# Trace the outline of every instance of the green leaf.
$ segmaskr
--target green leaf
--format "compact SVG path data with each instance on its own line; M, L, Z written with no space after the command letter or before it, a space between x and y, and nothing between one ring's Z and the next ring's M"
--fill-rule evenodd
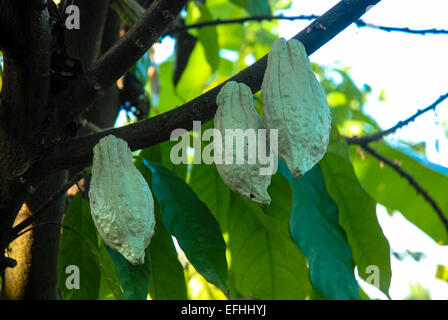
M271 9L268 1L266 0L247 0L248 4L247 7L247 11L252 15L270 15L271 13Z
M159 114L170 110L200 95L206 87L212 72L211 68L208 63L205 54L205 49L201 42L198 42L195 46L192 52L187 65L175 87L173 83L173 74L174 70L173 61L166 61L160 65L160 95L155 114Z
M76 300L80 299L91 300L95 300L98 298L101 274L92 250L98 250L96 230L90 215L89 203L78 193L70 202L67 208L63 221L64 225L71 229L64 229L61 238L58 261L58 274L59 286L62 298ZM66 274L66 268L72 265L76 266L79 270L79 289L68 289L66 285L66 281L70 274Z
M141 172L151 187L151 172L148 167L144 164L143 160L158 162L170 171L176 174L180 178L185 181L187 173L187 164L181 163L177 165L173 164L170 158L171 149L179 142L177 141L166 141L157 145L143 149L139 154L140 158L135 162L136 166Z
M369 278L368 266L378 266L380 273L380 290L388 295L389 286L391 278L390 257L390 249L389 244L383 233L376 216L376 203L364 189L359 182L356 176L351 162L349 158L348 147L343 137L341 137L333 124L329 145L326 154L319 164L324 178L326 188L330 196L335 202L339 210L339 223L346 232L347 240L351 247L354 260L358 268L358 273L363 280Z
M448 240L446 229L431 205L424 199L408 181L391 168L383 164L366 152L359 152L359 147L353 146L351 150L351 156L357 176L370 195L383 205L391 209L400 211L406 218L439 243L446 244ZM448 211L448 203L444 186L448 186L448 179L445 168L429 163L427 159L409 149L405 149L397 150L382 142L375 144L378 152L400 165L404 171L410 173L420 186L429 193L446 215Z
M111 4L111 8L115 10L115 11L120 17L122 21L130 27L134 25L139 19L140 17L140 13L138 9L130 2L126 0L118 0L112 3Z
M283 161L279 160L279 171L293 185L294 195L294 203L291 210L290 221L290 230L292 238L308 259L311 282L324 298L335 300L360 300L359 288L354 275L354 265L351 250L346 240L344 232L338 224L338 208L327 192L319 166L315 166L300 179L294 179Z
M167 232L162 223L159 203L155 202L155 217L156 219L155 232L151 240L149 247L151 271L150 284L149 291L152 299L165 300L170 300L187 299L187 292L186 283L183 268L178 259L176 250L171 235ZM150 160L149 159L161 161L162 158L169 160L169 151L170 141L142 150L139 157L135 163L136 166L142 174L151 188L152 178L151 170L144 164L144 160ZM180 166L173 166L172 170L179 169ZM185 172L181 170L184 176Z
M287 228L278 220L264 214L260 208L246 200L233 195L229 219L229 247L231 254L231 264L232 280L238 293L243 297L254 297L260 299L305 299L311 289L308 280L308 275L305 258L291 239Z
M118 252L106 245L105 246L111 257L115 265L118 278L124 291L124 299L129 300L145 300L147 299L150 276L150 253L148 247L145 251L145 259L143 264L137 265L133 265Z
M215 26L218 34L219 48L237 51L241 48L241 45L243 41L243 36L245 32L245 27L241 24L229 24L225 25L221 25ZM212 20L221 19L226 19L239 18L246 15L245 10L240 7L235 5L228 1L207 1L206 4L207 7L212 16Z
M192 52L186 68L183 73L176 87L174 92L184 103L195 98L201 94L205 88L207 82L212 74L212 69L207 60L206 51L202 42L198 42Z
M313 292L308 277L308 272L305 258L290 237L287 223L292 202L292 192L287 182L278 175L274 176L273 187L269 189L271 197L271 205L263 210L249 200L244 199L231 191L224 184L214 165L195 165L192 172L191 185L200 198L209 206L225 232L228 236L228 247L230 259L231 285L231 294L233 298L284 299L303 299L310 296Z
M225 243L218 223L204 203L198 199L196 195L186 183L164 167L158 163L143 161L150 169L152 173L152 188L154 195L161 207L162 211L162 220L165 227L171 235L175 236L180 246L188 259L198 272L202 275L209 281L225 292L228 288L228 276L227 263L225 255Z
M212 73L217 70L220 60L219 53L218 36L217 31L215 26L209 26L211 27L201 28L198 31L199 40L200 40L204 48L205 54L207 61L211 68ZM209 21L213 20L212 16L210 12L205 5L201 5L199 8L201 15L197 23Z
M120 300L124 300L124 295L123 290L121 287L119 279L118 279L115 265L104 244L104 243L99 234L97 234L100 245L100 250L94 250L94 254L98 265L100 269L102 274L100 286L100 295L103 294L103 295L107 292L112 294L115 299ZM104 286L106 283L107 287Z
M177 96L174 91L173 76L173 61L166 61L159 66L160 70L159 74L160 76L160 87L159 100L157 106L157 113L163 113L168 111L174 108L178 105L183 104L184 100Z
M292 2L291 0L269 0L269 3L271 7L274 12L277 10L282 9L286 9L290 7Z
M186 282L183 268L178 259L177 254L171 235L167 232L162 223L160 216L160 209L157 205L156 214L156 226L154 235L149 246L149 250L151 258L151 270L150 293L152 299L165 300L187 300L187 293Z
M269 3L267 0L229 0L233 3L245 9L251 15L270 15L271 11Z

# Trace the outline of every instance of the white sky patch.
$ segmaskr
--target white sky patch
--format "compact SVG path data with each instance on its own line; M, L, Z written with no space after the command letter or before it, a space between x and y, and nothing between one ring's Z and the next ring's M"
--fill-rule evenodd
M238 58L239 57L238 52L237 52L233 50L224 49L220 49L219 54L221 57L233 62L235 62Z
M168 36L162 39L161 43L158 43L154 44L155 51L154 54L154 61L157 65L163 62L169 58L174 52L175 43L175 39Z
M255 55L250 54L246 56L244 60L245 64L249 66L256 62L256 60L254 56Z

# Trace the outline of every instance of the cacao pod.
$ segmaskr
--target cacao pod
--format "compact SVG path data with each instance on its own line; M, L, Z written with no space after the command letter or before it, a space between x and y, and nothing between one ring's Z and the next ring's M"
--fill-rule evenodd
M253 96L249 87L242 83L238 83L234 81L229 81L221 88L216 101L218 107L214 117L214 123L215 129L219 130L221 134L221 139L217 140L215 136L214 144L215 162L217 169L225 184L235 192L261 205L269 205L270 201L267 189L271 181L271 174L260 174L263 165L255 158L257 153L255 148L260 148L260 142L264 143L265 149L269 150L266 140L259 142L258 135L258 129L265 129L261 118L256 111L253 105ZM235 134L236 140L240 139L241 144L234 143L233 134ZM229 163L228 159L233 159L234 154L236 159L233 163ZM226 144L226 141L231 141L231 144ZM248 159L252 156L252 160Z
M325 93L312 70L306 51L302 43L294 39L288 41L279 38L273 45L268 57L267 67L264 76L262 85L263 113L265 124L268 129L278 129L278 149L279 157L283 159L294 177L298 178L302 176L323 158L329 141L331 126L331 116Z
M155 221L154 214L154 202L152 194L146 181L134 164L131 151L125 141L112 135L108 135L100 140L93 150L94 154L92 166L92 174L89 193L91 212L94 223L100 235L106 244L123 255L129 261L133 264L140 264L144 263L145 249L149 244L154 232Z

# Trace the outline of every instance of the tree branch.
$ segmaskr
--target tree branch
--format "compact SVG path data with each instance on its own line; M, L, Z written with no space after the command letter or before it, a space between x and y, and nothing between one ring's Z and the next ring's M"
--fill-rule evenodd
M280 20L288 20L292 21L297 20L314 20L320 16L312 14L310 15L287 16L281 15L262 15L246 17L234 19L220 19L187 25L180 27L176 27L164 34L164 36L171 35L191 29L197 29L212 26L231 24L239 24L251 21L255 21L259 22L263 21ZM399 32L424 35L427 34L448 34L448 30L432 28L430 29L422 29L418 30L405 27L405 28L384 26L366 22L361 19L352 22L359 28L365 27L369 28L376 29L388 32Z
M389 134L393 133L397 130L407 125L421 115L431 110L435 110L436 107L446 99L448 98L448 92L438 98L437 100L427 107L421 110L418 110L415 114L408 118L402 121L400 121L392 127L386 130L378 132L373 134L360 137L347 137L346 140L349 145L354 144L364 145L364 144L372 142L381 140L385 136Z
M104 136L112 134L127 141L132 151L151 146L169 140L171 132L177 128L192 129L193 121L207 122L214 116L216 109L216 96L224 83L216 87L187 103L175 109L152 118L140 121L124 127L107 130L103 132L69 140L59 143L48 157L39 163L28 173L27 177L34 181L43 175L80 164L88 164L92 158L92 150L95 144ZM381 0L342 0L327 12L312 23L293 38L303 43L309 56L365 13L367 8L376 4ZM260 90L267 61L267 55L252 65L231 78L227 81L242 82L249 86L254 93Z
M378 25L370 23L368 23L360 19L354 23L359 27L366 27L380 30L390 32L400 32L414 34L426 35L427 34L448 34L448 30L431 28L432 29L422 29L418 30L414 29L411 29L407 27L402 28L398 27L391 27Z
M57 108L52 122L53 124L47 132L47 135L51 136L58 132L76 116L87 108L109 87L137 62L140 57L156 42L170 24L177 16L188 0L172 0L170 1L158 0L151 5L146 11L138 22L118 42L95 63L91 66L89 70L55 98L55 104Z
M260 15L240 18L234 19L219 19L192 24L182 26L174 28L168 32L164 34L164 36L171 35L188 30L193 29L198 29L206 27L213 26L229 24L240 24L246 22L252 21L256 21L261 22L261 21L282 20L314 20L320 17L316 15L311 15L287 16L282 15L278 15L274 16L270 15Z
M82 178L84 174L84 170L80 172L73 177L58 190L53 194L39 207L26 219L17 225L12 228L9 233L8 242L11 242L19 236L22 231L36 221L37 218L59 198L64 195L67 190L76 183Z
M434 199L430 196L426 190L422 188L418 182L408 173L390 159L379 153L371 147L367 143L359 144L361 148L382 162L390 167L395 171L402 177L406 179L409 183L411 185L416 189L417 193L421 194L424 198L431 206L437 214L444 225L447 232L448 232L448 218L444 214Z

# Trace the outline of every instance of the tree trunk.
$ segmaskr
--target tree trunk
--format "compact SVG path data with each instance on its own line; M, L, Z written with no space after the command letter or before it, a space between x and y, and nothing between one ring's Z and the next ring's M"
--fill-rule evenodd
M60 232L60 228L55 224L60 224L66 204L66 197L61 197L54 202L48 209L43 212L38 221L32 225L32 229L11 243L8 249L8 256L16 260L19 264L14 268L7 268L5 271L2 293L6 299L58 299L57 272L57 266ZM15 224L19 223L30 216L35 210L66 182L67 176L66 170L48 178L36 191L32 196L29 196L26 202L22 207L16 219ZM52 221L53 224L39 224Z
M15 268L9 268L5 269L2 293L4 299L59 299L57 266L60 235L60 229L56 224L60 224L66 207L66 197L61 197L49 208L42 215L37 224L43 221L50 221L55 224L38 226L20 237L10 244L8 250L8 256L17 260L18 264ZM121 22L117 14L108 8L109 0L81 0L73 2L80 7L81 17L81 30L67 30L65 36L68 55L82 62L84 70L96 60L100 52L104 52L118 40ZM6 183L11 176L19 175L21 170L27 170L28 162L32 157L32 148L9 137L5 137L6 133L0 136L0 150L10 150L0 155L0 175ZM118 88L114 85L106 91L103 97L94 103L91 107L82 117L100 127L109 127L113 125L120 107L120 100ZM19 223L31 215L34 210L53 193L65 183L69 172L65 170L48 178L27 198L15 220L14 224ZM7 199L6 191L12 190L11 186L6 187L4 183L0 191L5 190L5 194L0 193L2 199ZM88 135L87 129L81 128L77 135ZM6 221L0 225L11 226L13 221ZM9 215L0 215L6 219ZM11 83L11 88L18 84ZM8 203L20 202L12 200Z

